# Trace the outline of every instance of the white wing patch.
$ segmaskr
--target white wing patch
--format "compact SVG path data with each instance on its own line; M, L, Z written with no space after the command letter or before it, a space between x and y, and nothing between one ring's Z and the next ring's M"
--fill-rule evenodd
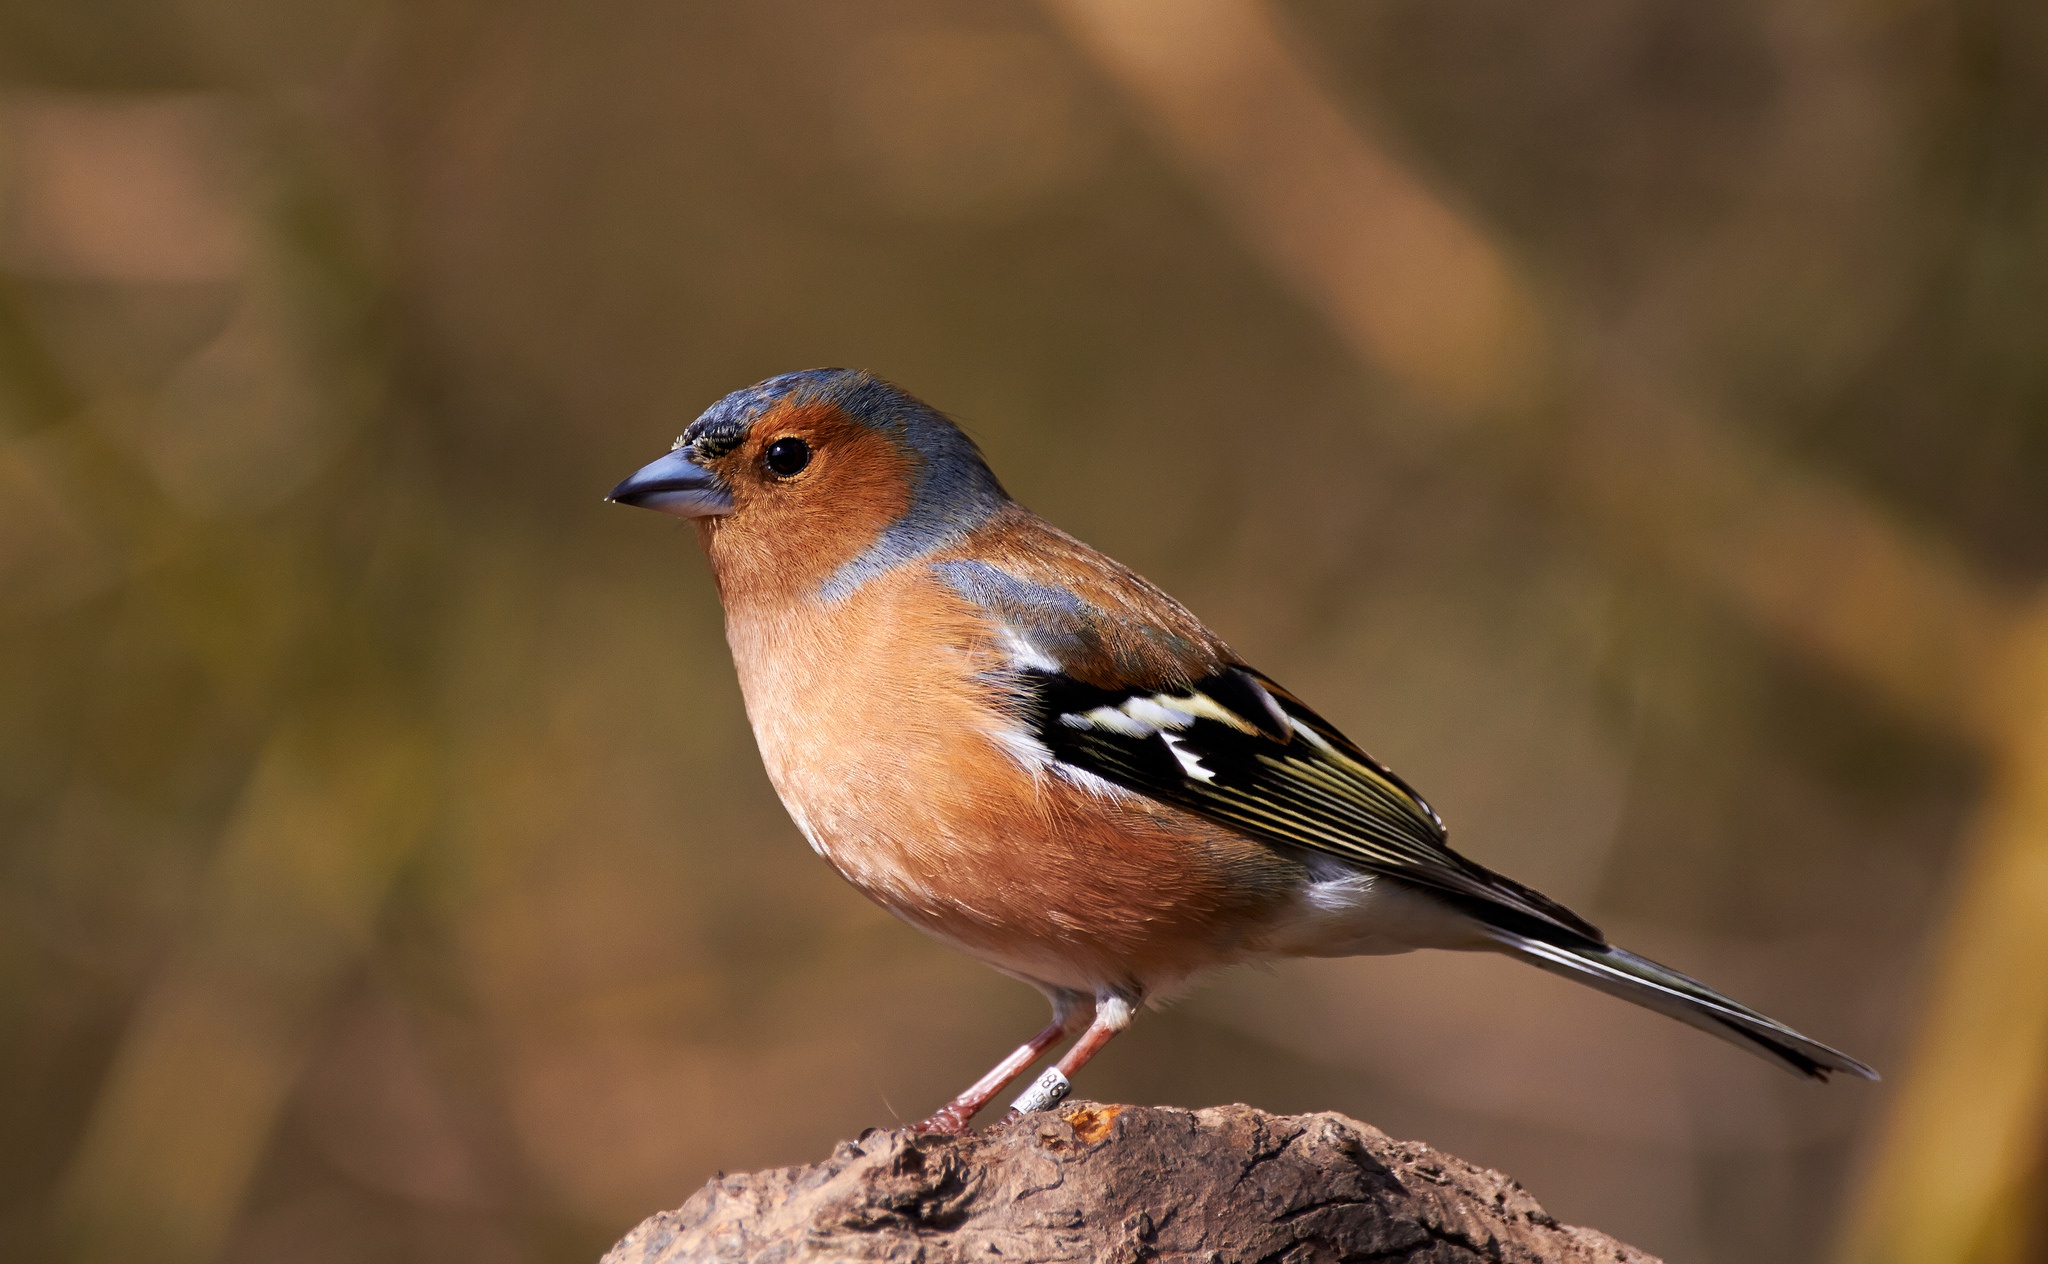
M1094 729L1136 739L1158 736L1188 778L1204 782L1214 781L1215 773L1203 764L1197 751L1188 747L1182 735L1197 719L1213 719L1241 732L1258 733L1256 727L1236 713L1200 691L1183 694L1160 694L1133 696L1116 706L1103 705L1085 712L1060 714L1059 721L1070 728Z
M1078 715L1062 715L1061 720L1070 727L1100 729L1135 738L1149 737L1158 731L1158 726L1133 717L1123 708L1103 706Z
M1060 668L1056 660L1035 644L1015 627L1004 625L1001 630L1003 646L1012 667L1022 670L1034 670L1046 672L1057 672Z
M1186 749L1182 738L1171 732L1161 732L1159 736L1188 777L1202 781L1213 781L1215 773L1203 766L1195 752Z
M1112 705L1107 703L1082 711L1059 712L1057 722L1065 728L1105 733L1136 740L1158 737L1187 779L1212 784L1218 773L1204 764L1201 749L1188 744L1187 735L1199 720L1214 721L1238 732L1262 738L1270 736L1254 723L1197 687L1182 693L1133 694ZM1019 630L1008 626L1003 629L1004 644L1015 667L1048 671L1036 661L1047 656ZM1064 775L1085 777L1090 789L1108 788L1112 784L1054 758L1042 744L1034 743L1035 748L1022 756L1027 765L1036 768L1039 755ZM1283 725L1299 729L1262 688L1240 673L1239 678Z
M1138 725L1150 731L1178 730L1186 727L1195 717L1196 712L1179 705L1190 700L1160 695L1134 696L1122 703L1120 710Z
M1103 706L1081 713L1064 713L1058 719L1066 726L1079 729L1097 728L1124 736L1142 738L1169 730L1184 731L1195 719L1204 718L1219 721L1240 732L1257 733L1256 726L1201 692L1180 695L1163 693L1130 697L1115 707Z

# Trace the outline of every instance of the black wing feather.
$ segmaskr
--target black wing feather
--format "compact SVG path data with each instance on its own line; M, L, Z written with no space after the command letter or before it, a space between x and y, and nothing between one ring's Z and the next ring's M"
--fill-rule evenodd
M1441 820L1418 794L1301 702L1251 669L1232 667L1185 687L1160 690L1104 688L1055 672L1028 670L1021 673L1036 735L1057 759L1129 790L1153 797L1273 844L1324 853L1431 890L1489 923L1552 942L1605 944L1601 931L1561 905L1450 850Z

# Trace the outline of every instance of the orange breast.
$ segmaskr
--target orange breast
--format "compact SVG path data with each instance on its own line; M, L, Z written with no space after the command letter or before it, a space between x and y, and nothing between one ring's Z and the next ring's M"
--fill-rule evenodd
M837 606L812 602L734 603L728 610L728 632L750 716L770 778L805 837L855 886L906 920L1015 975L1090 992L1101 986L1168 987L1190 974L1244 957L1247 938L1269 923L1303 876L1298 863L1172 808L1070 779L1033 756L1029 742L986 677L1005 666L1004 652L978 613L920 565L873 580Z

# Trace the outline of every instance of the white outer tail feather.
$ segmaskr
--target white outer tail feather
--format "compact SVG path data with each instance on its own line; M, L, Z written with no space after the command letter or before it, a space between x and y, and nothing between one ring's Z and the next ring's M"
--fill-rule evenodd
M1489 926L1487 933L1508 953L1538 967L1682 1021L1758 1055L1773 1059L1800 1074L1824 1081L1829 1071L1842 1071L1875 1081L1880 1076L1866 1065L1727 998L1682 973L1614 947L1565 947Z

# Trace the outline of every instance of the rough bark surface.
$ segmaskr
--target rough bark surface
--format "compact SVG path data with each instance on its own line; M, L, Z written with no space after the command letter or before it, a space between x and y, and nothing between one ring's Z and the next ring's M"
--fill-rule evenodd
M1240 1105L1195 1111L1073 1103L968 1137L913 1137L907 1130L871 1131L818 1164L719 1178L679 1208L645 1220L605 1256L604 1264L872 1261L930 1264L1059 1261L1266 1261L1293 1264L1367 1260L1395 1264L1568 1261L1574 1264L1656 1264L1654 1258L1592 1230L1559 1225L1513 1180L1333 1113L1278 1117Z

